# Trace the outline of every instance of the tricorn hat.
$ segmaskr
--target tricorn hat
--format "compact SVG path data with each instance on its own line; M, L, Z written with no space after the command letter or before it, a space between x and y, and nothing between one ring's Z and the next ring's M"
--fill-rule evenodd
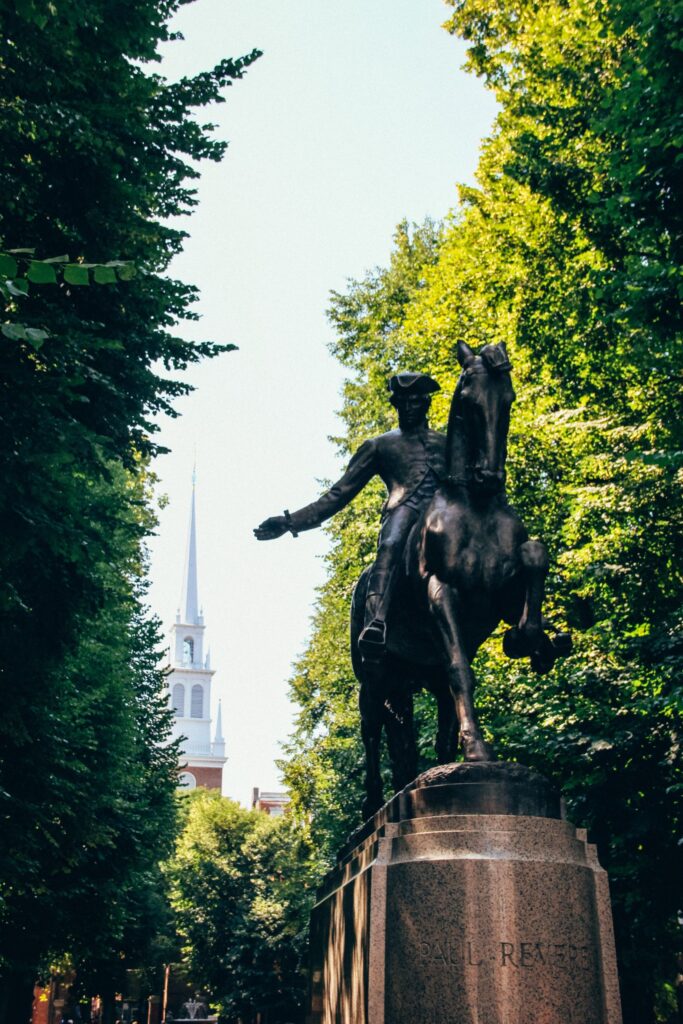
M388 383L389 390L393 396L423 395L427 395L440 390L440 385L431 377L425 374L410 372L403 372L395 375L391 377Z

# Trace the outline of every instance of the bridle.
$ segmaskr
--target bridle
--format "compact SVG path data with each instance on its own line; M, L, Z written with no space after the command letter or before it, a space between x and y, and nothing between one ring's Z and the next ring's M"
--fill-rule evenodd
M487 360L482 364L477 364L463 369L457 384L453 400L461 401L460 394L462 388L468 377L476 375L496 375L503 372L509 372L511 364L507 359L496 366ZM464 476L448 476L446 481L449 486L471 488L474 481L474 471L468 468ZM492 496L504 489L504 475L494 488L490 484L486 489L488 494ZM464 416L459 413L455 413L454 419L464 424Z

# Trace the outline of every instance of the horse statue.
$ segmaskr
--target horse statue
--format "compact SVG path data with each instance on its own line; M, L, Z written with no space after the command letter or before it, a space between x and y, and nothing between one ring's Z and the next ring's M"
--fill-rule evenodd
M504 344L486 344L477 354L461 340L456 347L461 373L451 402L446 441L447 478L418 518L406 545L403 573L393 597L387 623L386 653L377 660L363 655L359 646L370 566L356 584L351 613L351 649L354 672L360 684L359 704L366 761L364 817L374 814L384 802L380 765L380 739L385 728L395 791L400 790L417 775L417 755L413 730L413 693L424 687L436 697L438 712L436 753L439 764L455 760L458 736L465 762L493 761L494 754L481 733L474 704L475 678L470 664L481 645L503 620L510 628L504 633L503 650L511 658L529 657L532 668L541 675L551 670L557 658L571 652L571 636L565 632L550 636L541 610L549 558L544 543L530 539L524 524L506 500L505 467L511 407L515 397L510 373L511 366Z

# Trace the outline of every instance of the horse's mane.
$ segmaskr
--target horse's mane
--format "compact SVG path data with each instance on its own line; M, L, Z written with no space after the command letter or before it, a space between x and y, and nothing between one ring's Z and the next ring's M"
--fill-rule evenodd
M461 372L457 382L451 403L450 408L447 427L446 442L446 463L449 468L449 474L452 474L453 458L453 449L455 444L461 442L462 438L462 432L460 423L461 419L459 412L461 403L460 394L462 388L463 372Z

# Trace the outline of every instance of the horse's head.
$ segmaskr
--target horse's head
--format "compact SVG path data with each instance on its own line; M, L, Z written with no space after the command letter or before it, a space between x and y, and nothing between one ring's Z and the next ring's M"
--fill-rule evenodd
M486 344L477 355L466 343L458 341L457 356L462 370L453 398L449 417L447 455L450 479L455 484L468 486L472 490L486 496L503 489L505 479L506 445L510 419L510 409L515 396L510 376L511 367L504 344Z

